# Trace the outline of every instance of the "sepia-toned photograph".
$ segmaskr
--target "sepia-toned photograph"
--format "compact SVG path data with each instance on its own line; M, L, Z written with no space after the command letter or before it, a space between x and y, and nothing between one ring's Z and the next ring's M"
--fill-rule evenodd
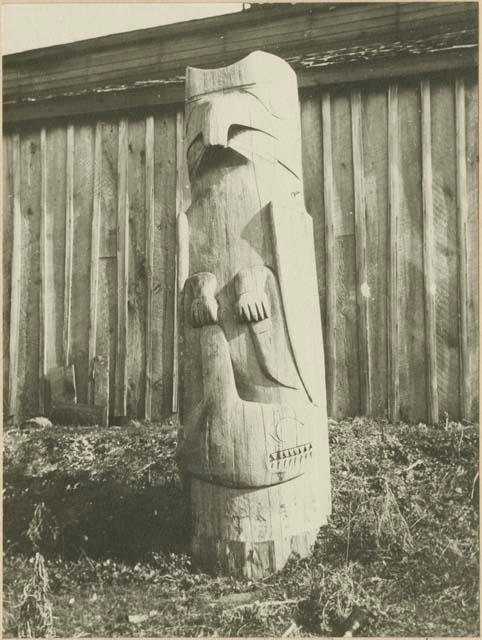
M155 2L3 4L2 8L3 108L2 166L3 370L3 638L210 637L480 637L479 444L479 199L478 2L339 2Z

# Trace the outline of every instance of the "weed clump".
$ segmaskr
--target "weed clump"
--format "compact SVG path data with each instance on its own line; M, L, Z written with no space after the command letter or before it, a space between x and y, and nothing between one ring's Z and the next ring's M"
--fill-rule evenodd
M49 637L53 635L53 628L52 605L51 601L48 576L43 556L38 551L33 560L33 567L32 574L24 586L19 608L18 629L17 628L18 637L26 638Z

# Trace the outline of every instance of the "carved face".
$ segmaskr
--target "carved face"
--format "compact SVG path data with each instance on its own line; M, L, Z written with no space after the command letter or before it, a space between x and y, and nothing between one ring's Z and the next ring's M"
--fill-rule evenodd
M188 68L186 86L186 137L188 165L191 177L194 177L209 148L230 148L252 162L262 158L270 162L277 162L301 180L301 161L299 144L300 134L300 119L296 75L282 60L264 52L254 52L238 63L221 69L203 70Z

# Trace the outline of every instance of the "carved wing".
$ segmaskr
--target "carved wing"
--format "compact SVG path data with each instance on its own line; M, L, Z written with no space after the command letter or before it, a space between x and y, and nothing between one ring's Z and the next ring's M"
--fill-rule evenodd
M271 204L271 216L275 269L278 275L287 329L298 372L308 395L315 405L325 406L325 377L324 356L317 281L312 222L312 218L302 207L274 200Z

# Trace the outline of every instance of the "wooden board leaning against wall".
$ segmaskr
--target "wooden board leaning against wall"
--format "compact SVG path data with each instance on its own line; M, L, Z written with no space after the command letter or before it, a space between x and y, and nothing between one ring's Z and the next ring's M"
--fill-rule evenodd
M319 292L324 332L329 414L336 417L369 414L413 421L436 421L445 417L478 419L478 274L477 86L470 74L458 80L448 75L444 78L328 90L313 88L301 93L304 180L307 208L314 220ZM176 214L190 202L182 151L182 117L170 109L137 116L89 119L7 130L4 137L4 415L21 416L39 413L44 399L44 369L67 361L75 366L79 402L92 401L94 393L108 394L111 416L163 419L172 414L177 376L175 297ZM108 384L95 386L92 375L98 358L108 370ZM119 332L124 332L127 350L120 347Z

